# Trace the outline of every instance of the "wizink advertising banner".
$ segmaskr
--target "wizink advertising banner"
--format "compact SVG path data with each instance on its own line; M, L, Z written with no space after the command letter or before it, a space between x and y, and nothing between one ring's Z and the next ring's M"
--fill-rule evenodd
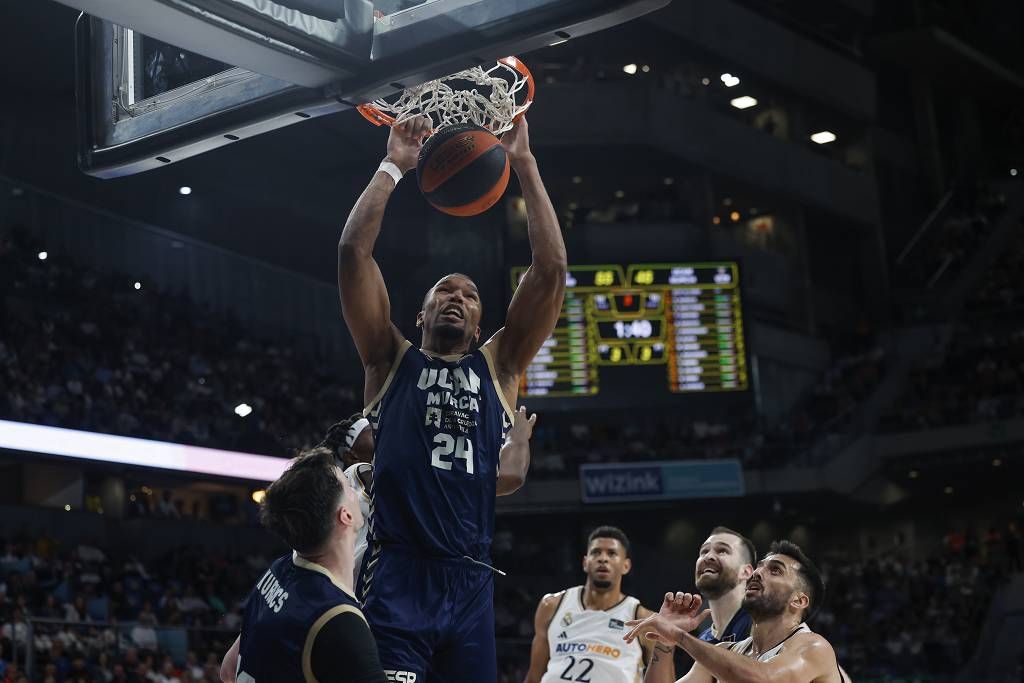
M635 502L744 496L745 491L742 468L737 459L719 459L695 461L666 461L585 465L580 466L581 497L584 503Z

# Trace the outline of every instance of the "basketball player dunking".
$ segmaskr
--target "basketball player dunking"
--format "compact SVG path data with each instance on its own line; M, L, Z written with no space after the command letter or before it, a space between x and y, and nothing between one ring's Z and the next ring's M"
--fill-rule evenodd
M589 535L587 552L583 559L583 570L587 577L586 584L543 596L535 614L535 633L531 649L531 664L524 683L556 683L560 681L588 681L594 683L635 683L640 680L645 662L650 662L654 641L622 643L626 621L649 617L653 613L642 606L638 600L621 593L622 577L631 570L630 545L626 534L614 527L604 526L596 529ZM670 660L665 671L673 679L674 671Z
M824 597L825 585L819 571L798 546L787 541L774 542L746 584L743 606L751 616L753 623L750 637L741 641L714 645L689 634L703 622L711 611L702 609L701 596L687 593L666 594L660 613L627 624L633 629L625 636L626 643L642 637L656 643L654 657L644 679L645 683L670 683L674 677L669 668L675 646L682 647L695 661L693 667L678 683L842 683L845 679L840 669L832 646L821 636L812 632L805 622L817 609Z
M344 318L352 334L365 371L365 411L376 437L370 541L357 589L378 644L382 664L392 680L408 683L432 681L477 683L496 680L493 604L493 577L489 552L493 534L495 495L512 492L524 482L527 462L499 459L499 452L513 420L520 377L558 321L565 286L566 254L557 219L531 152L525 119L504 135L501 142L522 185L533 261L509 305L504 327L478 349L481 302L477 287L469 277L457 273L444 276L427 292L416 322L423 332L420 348L414 348L391 321L388 292L373 254L385 207L396 185L391 172L403 174L416 167L418 153L429 130L429 121L421 118L391 129L385 160L350 213L339 244L339 282Z

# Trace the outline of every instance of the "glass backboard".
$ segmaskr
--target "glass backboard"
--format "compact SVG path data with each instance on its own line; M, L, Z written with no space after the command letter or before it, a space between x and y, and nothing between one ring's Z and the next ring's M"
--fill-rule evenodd
M339 0L133 0L60 0L87 12L80 17L77 33L77 87L81 169L98 177L114 177L148 170L316 116L345 110L414 85L512 54L518 55L620 24L669 4L668 0Z

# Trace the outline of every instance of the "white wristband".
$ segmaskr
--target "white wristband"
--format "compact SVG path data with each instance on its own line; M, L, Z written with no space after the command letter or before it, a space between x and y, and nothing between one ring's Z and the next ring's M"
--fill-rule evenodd
M385 160L381 162L378 170L386 173L393 179L396 185L400 182L404 175L399 167L391 161Z

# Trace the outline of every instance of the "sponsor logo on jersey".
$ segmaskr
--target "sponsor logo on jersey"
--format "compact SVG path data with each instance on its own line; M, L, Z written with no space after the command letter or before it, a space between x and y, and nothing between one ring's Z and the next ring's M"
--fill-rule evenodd
M618 659L622 654L620 649L597 643L576 642L556 643L555 654L584 654L599 655Z
M556 637L559 639L567 639L568 637L566 632L564 631L563 631Z
M417 679L417 674L414 672L403 671L385 670L386 679L388 682L403 683L414 683Z
M608 628L616 630L624 630L624 625L625 627L624 621L617 619L613 618L609 619Z
M562 625L566 627L571 626L573 619L572 614L567 612L564 615L562 619Z

